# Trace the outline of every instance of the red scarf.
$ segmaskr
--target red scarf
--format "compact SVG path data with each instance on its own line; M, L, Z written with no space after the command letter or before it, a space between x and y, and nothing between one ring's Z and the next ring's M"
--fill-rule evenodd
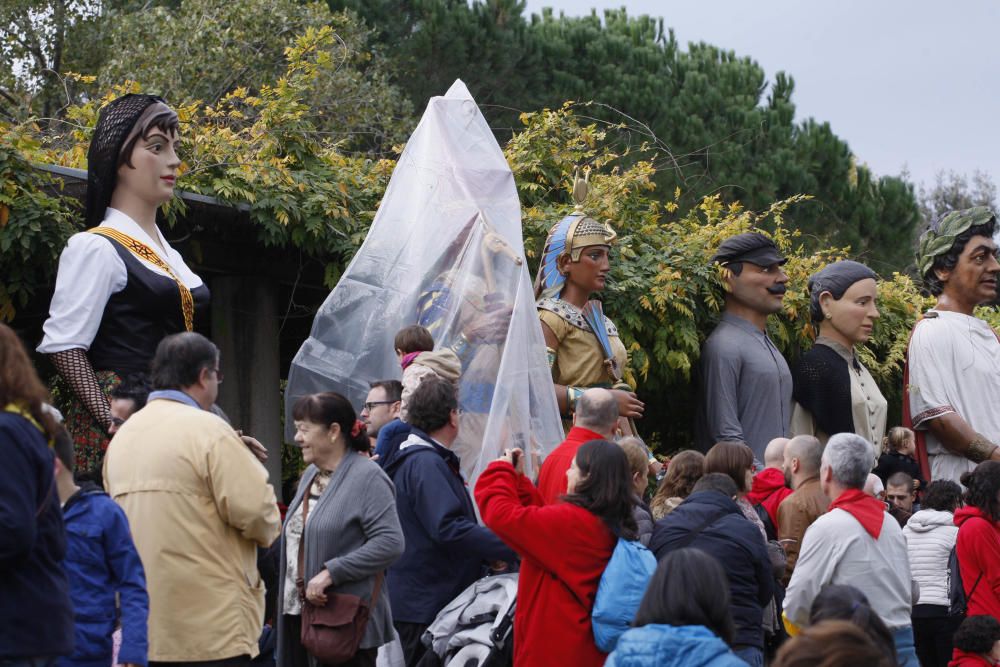
M829 504L829 510L839 508L851 514L874 539L878 540L883 524L886 508L884 503L858 489L851 489L844 492Z

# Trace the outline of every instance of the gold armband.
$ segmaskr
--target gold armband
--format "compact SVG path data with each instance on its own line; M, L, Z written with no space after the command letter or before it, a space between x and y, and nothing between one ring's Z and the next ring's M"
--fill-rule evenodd
M977 434L977 437L970 442L965 452L965 456L973 462L980 463L990 459L997 446L981 435Z
M580 396L584 393L584 389L578 387L566 386L567 398L567 413L572 416L575 412L577 402Z

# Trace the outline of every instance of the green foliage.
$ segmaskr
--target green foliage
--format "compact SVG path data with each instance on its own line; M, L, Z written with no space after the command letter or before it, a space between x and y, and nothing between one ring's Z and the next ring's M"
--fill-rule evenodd
M566 100L595 101L586 113L610 123L626 121L630 132L622 138L635 148L644 143L657 146L655 183L662 193L681 188L681 207L694 208L703 197L719 194L724 202L739 202L748 209L763 210L772 202L799 193L811 193L812 200L787 212L789 224L802 231L804 245L815 250L827 245L881 248L877 264L884 272L908 268L918 213L912 188L899 177L875 177L863 166L857 166L848 145L825 124L809 119L795 123L794 79L780 71L769 83L763 69L751 59L706 43L691 44L683 51L661 20L631 16L623 9L580 17L554 16L550 9L527 19L521 15L524 3L513 0L372 0L329 0L332 7L353 7L376 29L379 45L393 62L394 80L417 106L460 76L465 81L505 141L519 111L558 107ZM401 17L399 22L385 21L390 11Z
M351 146L384 149L404 139L410 116L410 106L386 81L383 61L365 50L368 34L350 14L332 14L324 4L286 0L186 0L177 8L160 7L140 12L119 12L107 19L108 58L97 73L98 88L106 89L126 80L141 81L146 90L160 94L174 102L198 100L213 105L237 89L256 93L281 78L286 65L285 51L304 33L330 27L335 38L322 45L330 57L316 58L317 75L310 85L309 107L314 133L321 132L335 140L348 142Z
M755 213L735 202L726 204L719 194L704 198L693 208L680 207L681 193L675 190L672 200L661 204L655 188L657 153L649 147L631 154L620 150L623 127L581 122L577 112L590 107L568 104L562 108L523 115L526 127L507 145L506 156L514 171L523 203L526 246L535 265L547 229L569 210L568 199L571 186L568 176L576 164L590 162L595 165L587 207L594 217L611 219L619 233L609 285L603 297L606 312L616 322L631 356L628 376L635 380L648 407L640 428L670 449L689 445L693 410L692 373L700 354L700 346L715 325L725 302L720 270L709 259L723 238L755 228L769 230L789 260L785 268L790 280L783 313L769 319L769 334L790 361L810 346L815 335L809 319L807 277L829 262L853 255L849 247L828 247L814 252L807 247L802 234L789 223L790 213L812 204L809 196L795 195L775 202ZM900 404L902 364L909 333L919 313L931 305L906 275L885 272L879 289L881 317L861 355L896 410Z
M4 124L0 122L0 277L0 321L12 321L17 308L24 306L39 286L45 284L57 263L59 255L73 229L72 221L79 212L75 200L54 194L55 182L48 175L31 168L21 151L32 149L31 143L14 143L15 137Z

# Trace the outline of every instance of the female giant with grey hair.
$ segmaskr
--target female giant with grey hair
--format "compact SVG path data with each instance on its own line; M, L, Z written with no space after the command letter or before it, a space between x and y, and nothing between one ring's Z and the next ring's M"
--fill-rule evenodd
M814 435L824 442L832 435L843 432L856 433L875 445L881 442L886 426L887 403L871 375L858 359L855 348L868 340L879 315L877 307L877 276L869 267L857 262L846 260L828 265L809 279L811 319L818 330L818 336L812 348L803 354L793 371L793 395L795 402L791 424L792 435Z

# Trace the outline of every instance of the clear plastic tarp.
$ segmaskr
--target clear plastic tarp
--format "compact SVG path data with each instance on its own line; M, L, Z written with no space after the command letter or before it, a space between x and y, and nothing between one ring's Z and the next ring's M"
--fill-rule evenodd
M463 83L457 80L444 97L433 98L401 155L367 237L340 280L317 313L310 335L292 361L286 393L286 426L291 427L290 408L299 396L320 391L338 391L360 410L372 381L401 378L401 370L393 345L395 333L405 325L422 324L432 331L436 350L452 347L463 361L459 385L460 423L458 440L452 448L461 458L463 471L470 482L507 447L518 447L537 456L526 456L526 472L534 473L539 460L563 440L563 433L524 251L519 203L513 175L483 115Z

